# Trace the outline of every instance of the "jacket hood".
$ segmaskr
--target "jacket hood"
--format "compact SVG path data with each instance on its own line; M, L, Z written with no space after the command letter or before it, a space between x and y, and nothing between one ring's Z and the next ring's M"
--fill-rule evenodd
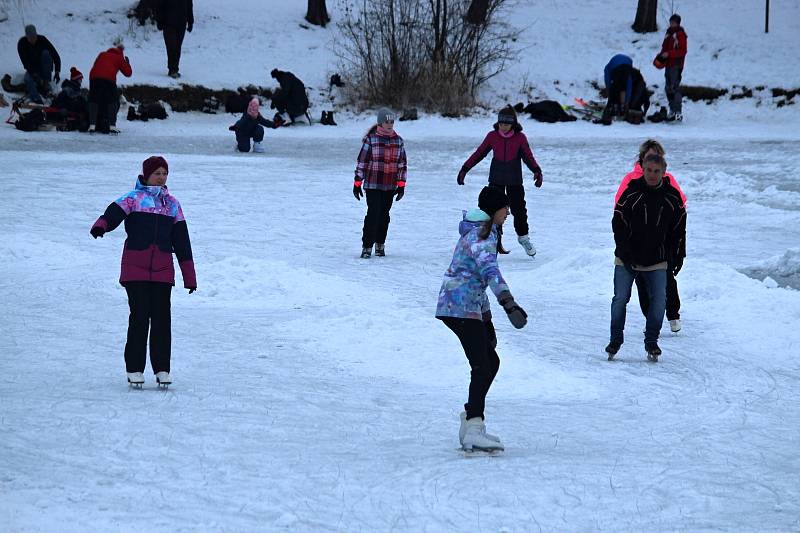
M459 225L459 232L462 237L474 229L482 226L487 221L491 220L490 216L480 209L474 208L468 211L464 210L462 213L462 220Z
M512 131L516 132L520 132L524 130L523 129L522 125L517 122L512 127ZM499 134L499 122L494 122L493 127L494 131L498 132Z

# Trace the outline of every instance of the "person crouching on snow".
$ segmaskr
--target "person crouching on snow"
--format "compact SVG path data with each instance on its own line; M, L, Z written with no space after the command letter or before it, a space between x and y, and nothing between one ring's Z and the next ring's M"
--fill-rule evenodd
M532 153L526 136L522 131L522 126L518 123L516 113L513 108L507 107L500 111L497 121L482 143L463 165L457 177L457 184L463 185L468 172L493 150L493 156L489 173L489 184L500 188L509 196L511 213L514 218L514 226L519 242L530 257L535 256L536 250L529 237L529 230L521 165L522 160L534 175L534 185L538 188L542 186L543 180L542 171Z
M407 163L403 140L394 130L395 114L387 108L381 108L377 114L377 124L372 126L362 140L362 146L358 156L353 189L354 196L358 200L366 194L367 209L362 232L362 251L361 258L366 259L371 257L373 244L375 246L375 255L381 257L385 256L385 241L390 220L389 213L394 199L401 201L406 183Z
M264 136L264 126L271 128L275 127L273 122L263 117L260 113L260 102L257 97L253 97L250 101L242 117L232 126L228 129L235 132L237 145L236 148L239 152L250 152L251 146L251 138L253 141L252 149L254 153L263 153L264 149L262 143Z
M527 322L527 314L514 300L497 264L497 250L502 248L500 230L508 215L509 198L499 187L487 186L480 192L477 208L465 213L459 226L460 238L455 248L452 261L444 276L438 299L436 317L455 333L461 343L471 368L468 400L461 415L459 439L464 450L503 450L500 438L486 433L484 418L485 398L499 368L499 358L496 352L497 340L485 288L490 287L516 329L523 328Z
M171 319L170 298L175 276L172 253L177 256L185 287L190 294L198 289L188 229L180 203L167 190L168 165L164 157L154 156L145 160L133 190L111 203L90 229L90 233L95 239L115 229L124 221L127 235L123 249L120 282L125 288L129 298L130 316L124 355L129 383L140 387L144 382L148 334L150 338L150 363L159 385L170 385L171 341Z

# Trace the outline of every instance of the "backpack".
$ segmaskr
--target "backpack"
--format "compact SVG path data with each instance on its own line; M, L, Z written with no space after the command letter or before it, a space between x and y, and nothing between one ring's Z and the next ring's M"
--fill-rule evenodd
M18 130L29 132L38 130L45 122L45 114L43 110L39 109L34 109L27 113L20 114L19 118L13 123Z

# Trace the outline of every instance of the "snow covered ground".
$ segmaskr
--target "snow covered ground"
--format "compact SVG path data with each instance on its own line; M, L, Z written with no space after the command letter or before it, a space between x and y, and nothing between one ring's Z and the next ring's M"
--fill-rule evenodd
M485 116L456 120L431 117L397 126L407 143L410 166L408 193L393 209L386 259L358 260L364 207L349 192L359 140L372 118L337 109L338 127L292 127L267 133L265 156L234 154L229 115L172 114L166 122L124 123L120 137L0 130L0 162L5 190L0 204L0 456L0 529L4 531L755 531L800 531L800 294L800 176L800 105L776 109L770 97L687 105L684 124L598 127L584 122L552 125L523 122L546 178L543 189L528 188L528 205L538 257L531 261L511 238L500 266L531 321L523 331L514 330L495 306L502 368L488 398L487 425L508 447L503 457L467 459L457 452L458 414L465 399L469 369L456 337L432 316L442 275L450 260L462 209L474 206L488 168L488 159L469 174L465 188L455 185L456 172L492 124ZM182 203L190 227L200 288L196 294L173 291L173 387L158 392L150 374L142 392L126 388L122 355L128 311L125 292L117 282L124 230L93 241L88 228L108 204L131 187L145 156L163 153L170 163L169 188ZM684 330L662 338L663 361L647 364L640 341L644 322L632 302L625 344L615 363L605 361L612 283L611 203L621 176L631 167L639 142L652 135L665 143L670 168L689 197L688 258L679 278ZM300 29L304 2L195 1L197 23L184 48L183 81L216 87L265 82L272 66L294 70L312 86L321 86L334 69L330 29ZM528 53L486 89L487 102L517 100L526 76L536 82L532 96L583 97L609 57L629 43L649 82L663 81L649 65L662 33L631 43L634 2L574 1L520 2L514 21L532 26L520 43ZM763 35L762 2L675 2L690 36L689 84L800 87L794 54L800 22L800 3L772 2L771 34ZM38 1L0 25L0 73L18 69L15 48L23 23L34 22L86 75L98 50L129 27L119 16L132 1L108 0L108 14L94 0ZM126 36L137 82L167 84L161 35L139 29Z
M411 168L407 195L393 210L386 259L358 260L363 205L352 198L350 178L364 121L335 128L297 128L268 133L266 156L233 154L226 117L181 115L159 123L126 123L120 137L0 131L0 152L5 180L0 222L0 330L0 521L6 531L252 531L494 531L679 530L792 531L800 529L800 365L800 298L796 290L765 284L740 272L755 266L789 264L800 237L797 128L757 128L752 138L693 126L598 127L583 123L526 127L546 176L543 189L528 188L529 211L539 254L531 261L513 241L500 266L531 320L525 330L515 331L496 308L501 370L488 399L487 424L508 446L502 458L464 458L457 450L458 413L467 393L468 366L456 339L433 315L439 285L455 244L461 209L473 206L489 163L473 169L464 188L455 185L455 172L489 126L478 121L433 119L398 125L407 142ZM184 207L193 241L200 289L190 297L183 288L173 291L173 388L158 392L150 374L143 391L129 390L124 382L123 346L127 322L126 294L117 282L123 230L93 241L87 230L108 203L131 187L144 156L163 152L171 164L169 185ZM646 364L641 342L643 319L631 304L626 342L616 363L604 360L612 285L611 201L620 178L630 167L639 141L655 131L667 146L670 166L689 197L688 254L680 282L684 328L679 335L664 334L662 363Z

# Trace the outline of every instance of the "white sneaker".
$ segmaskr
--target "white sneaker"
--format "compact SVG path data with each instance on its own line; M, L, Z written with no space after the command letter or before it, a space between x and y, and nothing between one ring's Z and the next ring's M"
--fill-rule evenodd
M252 151L255 153L263 153L265 152L265 148L263 146L261 142L254 142L253 145Z
M164 371L156 373L156 380L159 385L168 385L172 383L171 377L169 373Z
M522 246L525 250L528 255L532 257L536 255L537 251L531 242L529 235L518 236L518 241Z
M465 421L465 430L462 448L467 451L477 450L490 451L505 450L502 444L499 440L493 440L489 438L485 432L485 426L482 418L477 417Z
M92 134L96 132L96 126L94 125L90 125L88 129L88 133Z
M463 447L464 441L464 437L466 432L467 424L466 412L462 411L460 415L459 442ZM485 423L482 419L478 418L483 425L483 433L488 439L499 443L500 441L499 437L491 434L486 433Z
M676 320L671 320L669 321L671 332L676 333L680 331L681 329L681 324L680 319L674 319Z
M142 372L127 372L127 379L130 384L135 386L140 385L144 383L144 376Z

